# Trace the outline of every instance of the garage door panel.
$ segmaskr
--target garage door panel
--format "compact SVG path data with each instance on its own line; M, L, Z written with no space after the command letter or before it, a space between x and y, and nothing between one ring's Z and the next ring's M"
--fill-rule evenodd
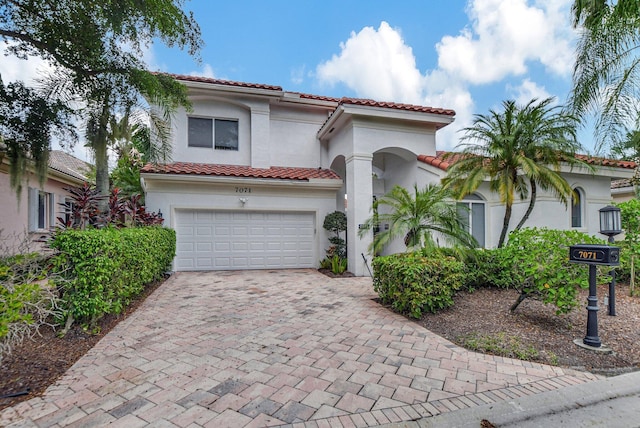
M195 230L196 235L201 236L212 236L212 227L209 226L209 227L198 226Z
M226 226L214 226L214 230L215 234L217 237L230 236L232 235L232 231L230 227Z
M315 261L314 254L315 224L314 213L265 212L250 211L242 212L208 211L204 210L177 210L176 215L177 249L176 270L209 270L314 267Z
M205 252L212 252L213 248L212 249L213 246L211 242L198 242L196 245L196 251L200 253Z
M193 217L196 224L209 224L213 221L212 215L210 212L202 211L196 211L194 215L192 215L192 219Z

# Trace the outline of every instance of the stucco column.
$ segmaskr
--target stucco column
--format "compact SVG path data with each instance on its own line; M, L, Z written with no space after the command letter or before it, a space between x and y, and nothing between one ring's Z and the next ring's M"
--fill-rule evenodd
M371 215L372 193L372 162L373 156L369 154L354 154L346 158L347 219L348 269L357 276L370 275L361 254L365 254L370 262L367 252L372 238L372 230L368 231L361 239L358 235L359 225L364 224L367 218Z
M270 142L269 138L270 134L270 113L268 105L264 106L260 105L251 108L251 167L258 168L270 168Z

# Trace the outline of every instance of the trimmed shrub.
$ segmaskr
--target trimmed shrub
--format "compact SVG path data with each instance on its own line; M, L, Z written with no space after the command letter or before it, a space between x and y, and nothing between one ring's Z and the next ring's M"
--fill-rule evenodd
M577 231L557 230L542 228L525 228L518 231L511 232L506 246L494 251L498 252L495 268L499 267L504 272L497 276L491 273L487 274L487 278L500 284L504 285L505 279L511 277L512 287L520 292L520 296L511 308L512 312L526 298L532 297L537 298L547 304L552 304L556 306L558 314L568 312L577 305L577 292L579 288L588 288L588 269L586 265L569 263L569 246L579 244L605 244L603 240ZM508 276L503 275L508 272Z
M620 266L616 268L619 280L624 281L628 281L630 285L630 295L635 295L635 287L640 275L640 267L638 263L640 252L640 200L633 199L622 203L616 204L621 210L621 216L622 226L625 232L625 239L622 241L618 241L614 244L621 247L620 256Z
M113 228L78 230L67 230L56 233L50 245L61 253L56 258L56 267L67 280L62 286L62 297L67 319L67 329L75 320L92 329L100 318L107 314L119 314L128 303L143 290L145 285L161 278L168 269L175 255L176 236L174 230L158 227L142 227L119 229Z
M416 318L421 318L423 311L435 312L453 305L453 296L455 292L463 287L465 280L465 265L454 257L436 251L428 255L422 252L402 253L375 258L373 262L374 276L373 283L374 289L380 297L383 304L389 304L394 311Z
M500 249L475 249L472 255L465 260L467 271L467 288L471 290L476 288L483 287L512 288L516 279L513 264L507 257L508 253Z

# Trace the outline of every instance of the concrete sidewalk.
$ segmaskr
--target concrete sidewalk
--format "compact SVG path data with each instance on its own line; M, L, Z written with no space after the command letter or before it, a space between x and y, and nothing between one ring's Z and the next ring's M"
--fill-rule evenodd
M627 428L640 427L640 371L584 384L576 385L523 398L448 413L429 418L423 418L416 421L384 425L388 428L446 427L455 428L479 428L483 420L501 428L570 427L586 427Z
M112 330L42 395L0 412L0 426L83 427L110 424L117 427L155 426L224 428L289 425L309 427L365 427L457 413L521 400L525 403L548 391L563 390L573 385L588 384L603 377L574 370L470 352L376 303L370 278L330 279L314 270L205 272L177 273L154 292L135 313Z

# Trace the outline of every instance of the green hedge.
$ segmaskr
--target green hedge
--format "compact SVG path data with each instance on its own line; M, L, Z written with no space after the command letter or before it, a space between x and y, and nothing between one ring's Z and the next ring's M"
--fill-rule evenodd
M107 314L118 314L130 301L144 289L145 285L161 278L168 269L175 255L176 232L170 229L153 226L151 227L127 228L120 229L112 228L77 230L68 230L56 233L51 246L61 252L56 259L56 267L66 280L61 286L67 321L74 320L93 327L100 318Z
M425 254L421 252L395 254L376 258L373 262L374 275L373 286L384 304L388 304L396 311L419 319L424 311L435 312L453 305L453 294L462 287L466 280L465 265L454 257L448 256L440 252Z
M520 292L520 297L512 308L513 311L523 299L530 297L538 298L546 304L556 305L557 313L567 313L580 303L577 299L579 288L588 288L588 269L586 265L569 263L569 246L579 244L603 244L604 240L573 230L556 230L544 228L526 228L510 233L507 244L502 248L490 250L479 250L474 263L469 267L476 286L496 286L500 288L513 288ZM600 277L601 282L607 278Z

